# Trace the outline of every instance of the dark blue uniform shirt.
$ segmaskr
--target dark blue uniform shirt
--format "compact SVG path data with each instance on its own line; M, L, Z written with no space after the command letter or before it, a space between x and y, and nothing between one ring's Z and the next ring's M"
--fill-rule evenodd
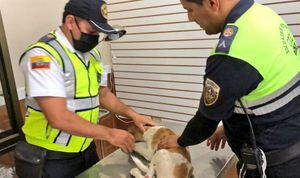
M243 60L233 58L229 56L221 55L214 55L209 57L207 61L206 72L204 79L208 78L216 83L220 88L220 92L217 101L213 104L209 106L205 105L204 96L201 97L199 109L195 116L188 124L181 137L179 138L178 143L183 146L196 144L203 141L212 134L220 120L222 119L229 145L235 153L239 154L239 150L243 143L249 143L249 125L245 115L237 114L233 113L235 101L254 90L263 79L259 72L249 64ZM250 115L254 129L258 146L266 152L285 148L300 141L300 95L284 106L276 110L271 113L259 116ZM253 5L254 0L242 0L235 6L226 19L226 23L233 23L246 11Z

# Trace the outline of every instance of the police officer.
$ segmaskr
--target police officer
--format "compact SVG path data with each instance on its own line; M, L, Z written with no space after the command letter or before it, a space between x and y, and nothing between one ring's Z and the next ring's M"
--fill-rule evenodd
M134 137L126 131L98 125L99 103L108 110L112 112L132 119L137 126L143 131L146 124L153 125L153 121L148 117L140 115L120 101L106 86L107 76L107 72L103 67L101 57L99 51L95 48L99 42L99 33L114 34L118 32L107 23L107 7L105 2L101 0L71 0L66 4L63 16L63 24L55 30L43 37L36 43L30 46L26 51L21 58L20 65L23 71L25 77L27 98L26 99L27 111L25 119L25 123L22 129L25 135L27 143L47 150L45 161L42 168L42 176L48 178L59 178L74 177L98 161L98 157L95 150L95 145L92 143L93 139L107 141L113 145L119 147L125 152L132 152L134 141ZM17 171L23 168L17 166ZM28 171L34 172L30 168Z
M160 143L160 148L195 145L207 139L215 130L218 124L222 119L228 143L239 159L238 168L239 177L300 177L300 94L300 54L295 40L287 24L272 10L251 0L181 0L183 8L187 10L189 20L194 21L209 35L221 32L218 43L207 60L206 73L204 77L204 88L198 111L188 124L180 137L168 137ZM254 136L249 133L254 130ZM252 122L253 129L249 128ZM259 172L266 167L265 171ZM251 167L251 162L255 163ZM247 118L248 114L250 123Z

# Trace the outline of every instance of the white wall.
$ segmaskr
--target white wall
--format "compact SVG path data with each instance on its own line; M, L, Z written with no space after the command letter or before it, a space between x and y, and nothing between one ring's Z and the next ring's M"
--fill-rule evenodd
M24 81L23 76L19 68L18 62L21 55L23 53L27 46L35 42L42 36L52 30L55 29L58 24L60 24L64 4L67 0L4 0L0 0L0 10L2 15L10 56L15 79L17 88L18 88L20 99L24 98Z
M117 94L124 102L133 107L139 112L149 115L156 116L171 120L176 120L186 122L194 115L197 109L202 90L203 76L207 58L211 49L217 43L218 35L208 36L194 23L188 22L186 12L182 7L179 0L165 0L161 1L153 0L136 1L126 0L107 0L108 3L110 23L124 25L129 33L120 40L112 43L112 51L115 57L113 61L116 80L116 86ZM287 22L290 26L300 45L300 1L290 0L257 0L257 2L264 4L270 7L280 14Z
M23 75L20 70L18 64L19 58L24 51L26 47L35 42L41 37L54 29L61 24L63 10L65 4L68 0L0 0L0 9L4 23L4 26L13 69L17 88L22 99L24 96L24 82ZM110 59L110 48L109 44L106 44L99 47L103 51L102 54L105 59Z

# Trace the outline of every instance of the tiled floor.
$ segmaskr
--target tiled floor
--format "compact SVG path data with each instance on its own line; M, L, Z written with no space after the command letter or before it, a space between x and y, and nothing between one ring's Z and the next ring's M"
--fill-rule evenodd
M15 153L11 152L10 153L0 156L0 178L13 178L13 174L14 170L13 172L14 160L14 154Z
M2 178L16 178L16 176L14 177L14 173L13 168L9 168L3 167L0 166L0 177Z

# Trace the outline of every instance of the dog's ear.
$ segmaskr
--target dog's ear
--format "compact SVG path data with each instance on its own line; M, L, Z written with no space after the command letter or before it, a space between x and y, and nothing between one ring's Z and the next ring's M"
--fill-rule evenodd
M133 123L130 127L129 125L128 132L133 135L136 141L143 141L143 134L141 130L134 124Z

